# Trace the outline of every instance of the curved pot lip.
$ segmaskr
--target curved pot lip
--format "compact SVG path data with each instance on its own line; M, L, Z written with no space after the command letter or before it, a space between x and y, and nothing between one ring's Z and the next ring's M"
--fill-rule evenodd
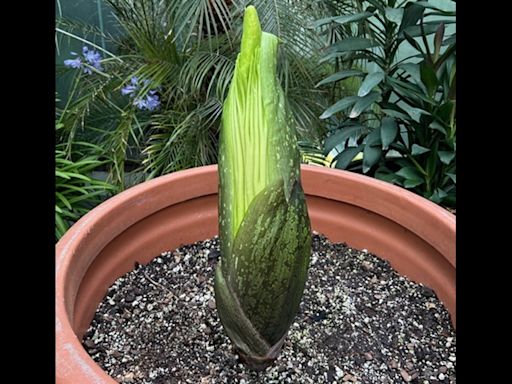
M305 173L314 173L323 175L330 178L341 178L353 181L366 186L372 189L404 197L416 207L423 206L429 210L441 221L446 223L451 226L454 226L456 222L456 216L447 210L433 202L404 188L379 179L349 171L323 167L319 166L303 164L300 169ZM344 195L340 193L336 197L341 197ZM321 193L316 195L326 197Z
M59 381L59 376L67 378L72 371L86 378L88 383L115 383L114 379L101 369L86 352L72 329L68 305L66 301L66 287L70 278L71 265L78 260L76 256L82 242L89 238L101 238L100 224L107 216L113 222L108 224L111 238L116 236L142 217L150 215L160 209L151 199L151 191L165 187L170 183L178 182L184 185L193 184L191 189L174 189L165 197L171 205L200 196L216 194L219 186L211 181L217 178L217 164L176 172L147 181L132 187L107 200L85 215L71 227L56 245L56 353L57 383L67 383L67 381ZM424 198L402 188L386 182L352 172L301 164L303 179L305 194L344 201L349 198L365 209L384 214L409 229L408 223L413 222L418 210L426 215L427 226L435 224L440 233L444 233L445 239L454 239L456 217L443 208ZM444 249L451 264L455 267L455 244L445 241L440 247ZM350 195L350 185L359 185L368 190L369 194ZM347 188L339 188L339 182L346 183ZM137 210L126 209L137 205ZM411 228L414 233L422 228ZM403 201L405 208L399 208Z
M119 204L124 201L137 199L138 196L158 186L166 184L174 180L180 180L217 172L217 164L193 168L175 172L138 184L110 198L96 207L85 215L72 226L59 241L56 246L57 263L56 267L58 272L65 257L77 242L77 238L80 231L100 220L110 212L108 208ZM455 230L456 217L447 210L432 202L399 186L367 176L348 171L305 164L301 164L301 170L303 174L317 174L325 179L329 179L350 181L363 185L376 192L398 196L417 208L428 211L449 230ZM305 186L306 194L330 198L342 198L346 195L339 189L325 184L317 190L309 190ZM217 192L217 185L213 190L211 185L204 183L204 187L195 195L186 195L187 199L207 194L213 194ZM377 204L375 212L380 211Z
M309 165L302 165L302 175L309 175L308 179L303 179L303 185L306 195L312 195L342 201L349 201L353 204L389 218L414 233L426 239L433 244L437 244L437 248L447 259L454 268L456 263L455 250L456 216L447 210L427 199L399 186L367 176L348 171ZM366 190L370 193L351 193L352 188L359 191ZM418 222L418 213L422 213L422 220ZM340 182L344 183L344 188L340 188ZM440 237L440 239L434 238L434 234ZM431 228L437 229L433 232Z

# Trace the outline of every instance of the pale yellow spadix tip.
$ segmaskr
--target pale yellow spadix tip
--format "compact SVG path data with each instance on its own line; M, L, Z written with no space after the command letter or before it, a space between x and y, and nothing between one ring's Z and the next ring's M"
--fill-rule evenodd
M255 7L251 5L246 8L245 10L243 22L243 31L241 45L241 50L240 52L241 56L249 55L254 52L255 48L260 45L262 31L257 11Z

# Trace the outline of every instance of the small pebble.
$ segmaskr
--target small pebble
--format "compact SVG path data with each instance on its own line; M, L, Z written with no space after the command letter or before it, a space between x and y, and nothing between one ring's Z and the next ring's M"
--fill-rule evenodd
M402 377L405 382L410 382L412 379L411 375L404 369L402 367L400 370L400 373Z

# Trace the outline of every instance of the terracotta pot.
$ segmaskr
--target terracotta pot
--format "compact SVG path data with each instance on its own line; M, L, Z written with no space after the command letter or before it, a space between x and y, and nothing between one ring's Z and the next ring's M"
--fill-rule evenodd
M87 354L80 342L93 317L95 311L110 285L119 277L134 268L135 261L144 264L165 250L173 249L181 245L212 237L218 233L217 216L217 167L213 165L175 173L140 184L110 199L91 211L75 224L56 245L56 375L58 384L115 383ZM390 262L399 272L434 289L449 311L455 325L455 216L427 200L396 186L354 173L311 166L302 166L303 183L313 229L324 234L332 241L342 242L359 249L365 248Z

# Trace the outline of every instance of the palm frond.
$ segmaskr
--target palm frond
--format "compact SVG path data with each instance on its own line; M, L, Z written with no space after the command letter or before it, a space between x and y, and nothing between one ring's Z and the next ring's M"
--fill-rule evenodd
M227 94L229 84L233 75L235 61L232 52L230 56L219 52L203 51L196 51L183 65L180 72L180 79L182 84L186 86L185 91L197 94L202 92L206 98L215 97L220 100L224 100Z
M169 23L168 15L165 9L165 5L160 0L106 0L108 4L112 7L115 16L119 24L127 33L131 42L137 50L148 60L158 59L170 61L176 64L179 60L175 44L172 37L173 25Z
M108 137L104 145L106 153L110 160L109 179L121 192L125 187L125 163L127 159L127 155L130 139L135 136L134 130L137 128L133 125L136 124L135 113L132 111L125 114L112 132L109 132Z
M167 111L167 113L155 116L154 126L147 145L143 152L145 156L143 163L145 171L149 173L149 178L162 174L182 169L215 163L217 158L218 136L218 130L222 108L222 103L217 99L211 98L190 112Z
M203 41L207 41L212 51L213 39L223 35L227 37L227 44L232 48L232 42L228 33L232 26L232 12L230 8L231 1L227 0L167 0L169 13L172 20L176 38L180 45L182 51L186 51L193 40L195 45L199 45Z

